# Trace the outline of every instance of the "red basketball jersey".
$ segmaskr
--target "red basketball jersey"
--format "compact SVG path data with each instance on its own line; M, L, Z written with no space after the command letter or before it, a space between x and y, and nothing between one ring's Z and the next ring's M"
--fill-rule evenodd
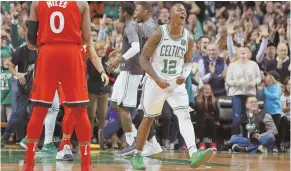
M75 1L40 1L38 4L37 11L39 22L38 34L38 38L37 42L39 46L43 44L50 43L82 43L81 30L81 25L82 15Z

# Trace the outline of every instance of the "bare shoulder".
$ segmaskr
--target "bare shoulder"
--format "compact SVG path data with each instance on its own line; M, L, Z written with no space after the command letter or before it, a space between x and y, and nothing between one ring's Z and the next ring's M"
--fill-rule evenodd
M153 54L157 46L160 42L162 37L162 32L160 27L158 27L149 38L146 42L145 46L143 48L141 55L141 59L144 58L151 58L151 57Z
M88 3L87 1L76 1L77 5L79 8L81 13L83 13L85 9L89 8Z
M153 33L151 37L154 35L156 36L159 35L161 36L162 34L161 27L157 27Z

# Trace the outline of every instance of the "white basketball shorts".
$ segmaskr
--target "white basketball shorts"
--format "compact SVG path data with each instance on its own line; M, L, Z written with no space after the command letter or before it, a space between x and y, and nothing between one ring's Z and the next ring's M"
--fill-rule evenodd
M112 101L118 104L116 105L121 105L124 107L136 108L137 102L137 97L138 87L140 83L143 76L144 75L132 75L127 71L121 71L116 80L116 81L113 86L113 91L111 97L111 101Z
M185 87L185 83L180 85L176 84L176 80L172 80L169 87L165 89L161 89L156 83L156 82L146 75L144 79L143 91L141 99L141 105L144 112L144 117L155 117L160 115L165 101L166 100L174 111L177 110L182 109L186 109L188 110L189 105L189 101L187 91Z

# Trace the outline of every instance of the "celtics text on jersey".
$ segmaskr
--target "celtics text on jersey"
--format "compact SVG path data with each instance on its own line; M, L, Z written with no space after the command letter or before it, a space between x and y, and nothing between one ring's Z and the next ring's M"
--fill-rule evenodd
M176 78L181 75L182 71L182 68L184 64L184 56L188 49L189 34L188 30L184 28L183 31L183 35L178 39L173 39L169 33L168 26L167 24L160 26L162 34L162 36L160 42L157 46L153 56L152 55L151 62L153 68L159 77L164 78L162 79L172 80Z

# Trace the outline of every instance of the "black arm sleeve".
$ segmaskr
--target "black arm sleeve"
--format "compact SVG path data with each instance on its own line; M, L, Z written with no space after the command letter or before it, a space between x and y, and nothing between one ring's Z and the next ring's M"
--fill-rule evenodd
M30 21L29 19L28 23L28 27L27 38L30 43L34 46L37 46L37 35L39 23L38 21Z

